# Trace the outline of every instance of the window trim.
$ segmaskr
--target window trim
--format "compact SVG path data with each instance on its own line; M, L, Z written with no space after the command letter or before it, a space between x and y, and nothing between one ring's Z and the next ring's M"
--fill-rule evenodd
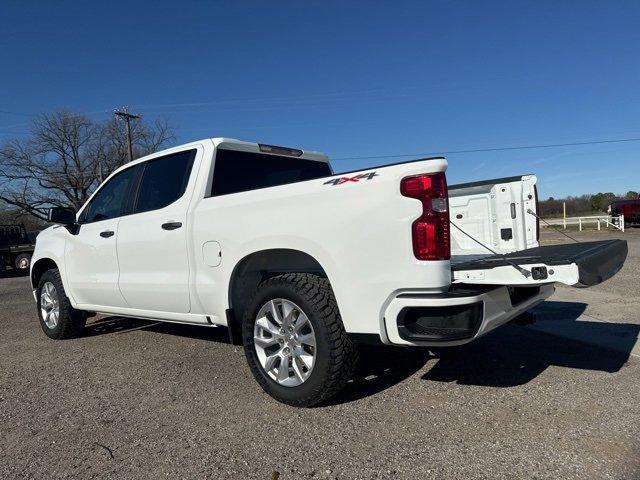
M77 221L77 225L86 225L119 218L130 214L129 209L130 198L133 190L133 187L138 180L140 169L139 167L140 163L125 167L121 170L120 170L110 177L107 181L103 182L85 205ZM120 212L117 216L110 218L91 221L86 221L87 213L96 197L104 188L111 181L117 176L128 170L133 170L138 169L138 172L134 171L131 181L124 196L124 200L121 206Z
M207 185L204 198L213 198L224 197L229 195L233 195L270 188L276 188L282 186L317 180L324 178L328 178L335 175L332 170L330 162L326 161L300 157L296 157L287 155L276 155L258 151L252 151L238 150L231 148L217 148L212 163L211 171L209 174L211 185ZM213 194L214 185L216 170L217 159L219 151L224 151L239 152L258 155L266 155L275 157L295 159L321 163L326 165L331 173L328 175L311 179L303 180L295 180L275 185L270 185L220 194Z
M142 214L163 209L175 203L184 197L187 191L187 188L192 175L198 148L191 148L186 150L182 150L159 156L153 158L137 164L137 165L141 166L139 173L133 184L134 188L130 195L130 199L127 206L129 210L129 214ZM188 168L189 172L184 183L182 194L172 202L162 207L138 212L136 210L143 178L149 163L177 155L183 154L186 153L191 153L188 162Z

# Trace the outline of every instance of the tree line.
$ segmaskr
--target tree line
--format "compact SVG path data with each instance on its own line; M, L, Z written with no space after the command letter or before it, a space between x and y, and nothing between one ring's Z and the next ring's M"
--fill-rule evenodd
M115 118L103 121L96 121L83 114L69 111L60 111L41 115L31 122L29 136L7 140L0 144L0 222L7 223L23 220L46 220L48 208L52 206L70 207L79 209L105 177L129 160L126 126L124 122ZM131 122L131 135L133 158L138 158L161 149L174 139L174 132L165 120L147 122L142 119L137 119Z
M539 206L542 217L553 217L562 216L563 212L563 202L566 206L566 212L567 216L576 216L598 212L606 212L609 205L615 200L634 199L640 198L639 192L633 191L629 191L624 194L615 194L611 192L591 194L586 194L579 196L570 196L560 199L550 197L546 200L539 202Z

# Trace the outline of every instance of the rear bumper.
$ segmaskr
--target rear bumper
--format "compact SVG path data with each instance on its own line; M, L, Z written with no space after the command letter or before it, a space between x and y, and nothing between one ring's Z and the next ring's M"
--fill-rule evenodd
M487 333L536 305L553 294L555 287L551 284L534 287L518 287L510 289L506 286L476 287L459 288L445 293L435 294L408 292L398 294L389 304L384 314L384 342L397 345L432 346L452 346L467 343Z

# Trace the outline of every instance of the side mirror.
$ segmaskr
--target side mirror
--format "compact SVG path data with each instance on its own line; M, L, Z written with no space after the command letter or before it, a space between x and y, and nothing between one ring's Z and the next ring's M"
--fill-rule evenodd
M74 209L65 207L53 207L49 209L48 216L48 221L52 223L68 226L76 224L76 213Z

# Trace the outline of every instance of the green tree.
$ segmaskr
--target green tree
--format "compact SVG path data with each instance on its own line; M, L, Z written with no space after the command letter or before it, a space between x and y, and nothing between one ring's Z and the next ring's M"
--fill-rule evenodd
M591 197L590 201L590 205L592 210L605 211L610 203L618 197L614 193L610 192L603 193L599 192Z

